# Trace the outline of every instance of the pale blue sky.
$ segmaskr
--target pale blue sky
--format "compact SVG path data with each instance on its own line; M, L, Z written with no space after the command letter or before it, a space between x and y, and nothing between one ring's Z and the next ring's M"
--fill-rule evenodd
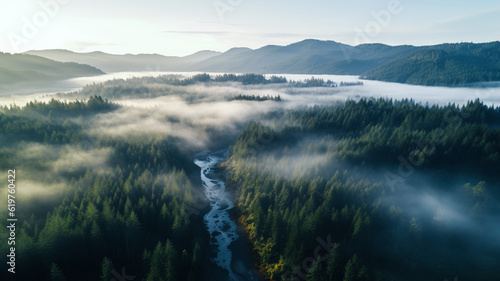
M181 56L204 50L225 51L234 46L256 48L269 44L284 45L310 38L336 41L352 45L373 42L395 45L405 44L422 45L458 42L487 42L500 40L500 0L469 1L461 0L382 0L352 0L348 1L322 0L298 1L272 0L141 0L0 0L0 52L21 52L32 49L45 49L62 48L80 52L101 51L120 54L127 53L156 53ZM42 3L50 3L43 8Z

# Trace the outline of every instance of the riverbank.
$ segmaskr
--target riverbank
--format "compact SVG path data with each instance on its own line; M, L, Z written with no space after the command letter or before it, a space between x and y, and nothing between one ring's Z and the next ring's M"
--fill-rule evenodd
M241 214L237 206L229 212L232 220L236 222L237 226L237 234L240 236L228 247L233 253L232 267L235 274L240 280L264 281L265 279L259 271L255 266L255 259L251 246L248 233L247 232L244 225L239 220Z
M266 280L256 267L256 260L254 256L249 237L249 234L240 220L242 214L237 204L237 199L234 194L236 187L232 186L225 180L226 187L226 191L230 193L235 206L228 211L231 220L235 222L237 226L236 234L238 234L238 238L228 247L233 253L233 258L231 266L236 276L243 281L251 280L256 281L262 281ZM214 172L218 174L222 179L226 180L227 178L226 174L227 160L218 164L214 168Z

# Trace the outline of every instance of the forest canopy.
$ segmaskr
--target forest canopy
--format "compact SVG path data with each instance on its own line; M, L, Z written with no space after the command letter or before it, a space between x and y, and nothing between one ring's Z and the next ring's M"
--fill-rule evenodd
M241 218L248 231L262 272L273 280L410 280L422 280L451 278L449 274L469 280L491 280L488 274L497 274L494 256L500 249L487 250L486 237L490 237L489 228L476 225L477 229L463 230L460 224L475 225L475 221L488 221L498 219L500 193L497 169L500 165L500 108L484 106L478 99L463 106L423 106L410 100L361 99L336 106L320 106L299 110L277 112L268 118L281 125L267 126L270 120L249 123L232 148L232 155L227 164L227 180L234 189L242 213ZM322 249L322 255L310 258L326 242L330 247ZM456 206L443 198L464 204ZM410 207L417 203L421 206L416 210ZM441 203L436 206L427 204L434 201Z
M194 198L199 190L194 187L188 175L195 169L189 157L178 148L174 140L167 136L136 139L132 136L120 138L112 137L105 134L89 135L88 129L99 115L119 109L120 106L94 95L86 101L64 102L53 100L47 103L31 102L23 107L12 106L0 108L0 134L5 145L0 149L1 169L6 170L15 167L18 177L20 203L17 215L21 223L17 229L16 246L18 271L15 276L21 280L94 280L110 277L111 269L119 270L125 265L128 272L144 280L198 280L201 264L210 262L200 253L205 253L208 242L201 218L189 212L191 206L195 206ZM7 242L0 245L0 252L7 252ZM1 217L5 221L7 214L3 211Z
M215 270L210 259L214 252L202 218L209 209L200 180L199 168L193 163L194 155L203 150L229 148L229 159L217 167L238 205L232 216L240 222L248 234L256 263L262 275L272 280L443 280L459 276L465 280L489 280L500 273L495 264L500 250L494 242L498 241L500 142L500 108L483 104L479 99L460 105L424 105L408 99L399 100L366 98L339 100L320 106L300 106L277 95L260 93L281 93L273 87L286 85L278 78L268 79L260 75L242 76L232 75L208 76L201 74L186 82L178 77L135 78L90 85L64 97L71 100L51 99L45 102L31 101L22 106L14 105L0 107L0 167L4 170L15 168L19 178L19 204L16 248L18 267L32 270L19 270L21 280L110 280L110 271L124 269L139 280L207 280ZM322 97L334 92L299 87L310 99L312 91L320 91ZM216 91L207 92L212 83L224 83ZM287 99L296 97L296 91L285 91ZM0 252L8 252L8 244L0 243ZM151 99L159 99L161 105L149 106ZM245 88L235 93L230 84ZM8 214L3 210L0 216L5 222ZM132 106L122 102L128 98L133 101ZM146 107L134 107L145 100ZM311 78L312 84L325 82ZM242 80L254 81L244 86Z

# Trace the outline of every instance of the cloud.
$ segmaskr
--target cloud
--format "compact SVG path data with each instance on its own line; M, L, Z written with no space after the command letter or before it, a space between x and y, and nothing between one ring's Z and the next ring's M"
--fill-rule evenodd
M209 130L215 130L222 134L237 135L237 128L260 113L268 111L273 107L270 103L261 103L258 108L250 102L236 101L229 102L225 101L215 101L214 95L203 98L206 102L189 103L177 96L167 96L151 99L143 99L121 100L120 103L126 106L116 111L100 115L96 120L96 128L91 129L89 133L101 132L108 135L117 136L148 134L167 137L171 136L179 138L186 143L183 144L202 149L211 142Z
M249 120L260 120L263 114L276 110L310 106L317 104L335 104L340 100L348 99L341 90L330 88L314 88L292 89L285 85L242 85L238 83L219 83L217 84L199 84L182 87L176 86L153 84L145 86L164 92L165 96L153 98L130 97L126 99L118 99L113 101L125 106L118 110L98 116L93 134L97 131L101 133L116 136L135 134L151 134L178 137L191 146L201 148L210 143L213 136L208 131L217 131L217 134L236 135ZM266 101L261 102L238 100L227 101L228 99L237 95L260 96L279 96L287 101L282 102Z
M44 201L56 201L62 198L67 193L72 191L61 178L61 174L68 173L78 172L82 173L89 169L102 173L107 171L107 162L112 150L107 148L99 149L83 150L76 146L66 145L59 146L55 145L47 145L32 143L25 143L18 146L13 162L13 166L20 167L16 169L16 197L26 200L35 199L39 202ZM6 190L0 194L0 200L7 194ZM37 205L30 205L25 208L33 207Z
M233 32L217 31L211 31L193 30L166 30L168 31L164 31L164 33L175 34L186 34L205 35L225 35L230 34Z
M108 170L108 166L107 166L109 158L113 152L111 148L88 149L83 149L78 147L68 146L62 146L59 151L58 159L53 163L53 170L56 172L75 172L84 170L89 169L94 170L98 170L102 172Z
M473 20L474 20L483 16L487 15L496 14L500 12L500 9L496 9L490 10L492 9L486 9L488 10L479 11L471 14L463 15L445 19L434 23L434 25L447 24L452 24L458 22Z
M94 49L98 49L103 46L118 46L121 44L107 43L100 42L94 41L83 41L71 40L73 41L68 41L64 44L65 48L72 50L83 50Z
M28 180L24 180L20 179L22 180L17 181L17 187L16 192L19 198L23 198L25 200L31 198L36 198L39 200L43 198L45 199L49 199L54 196L61 195L65 192L69 192L69 191L66 185L62 183L52 184L45 184L38 181Z
M279 37L284 38L316 38L319 36L315 35L302 33L298 33L280 32L276 32L272 33L254 33L255 36L267 37L271 38L275 38Z
M109 158L113 152L111 148L94 148L82 145L49 145L34 143L26 143L19 146L15 157L17 162L23 164L18 166L25 166L30 170L30 174L24 176L25 179L36 180L43 182L52 182L59 180L61 175L71 173L83 173L88 169L100 172L109 172L108 162Z

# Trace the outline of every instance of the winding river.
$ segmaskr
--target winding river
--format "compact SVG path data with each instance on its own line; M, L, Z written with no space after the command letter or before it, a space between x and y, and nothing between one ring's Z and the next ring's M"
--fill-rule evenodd
M231 267L232 259L232 254L229 245L238 238L236 223L230 217L228 211L234 207L230 194L226 191L224 182L214 171L214 167L227 159L228 150L223 150L215 152L207 152L198 154L193 162L201 168L201 178L203 187L204 187L206 196L211 208L209 212L204 217L204 222L210 235L211 242L217 249L217 255L213 260L219 267L228 271L228 276L230 280L238 280Z

